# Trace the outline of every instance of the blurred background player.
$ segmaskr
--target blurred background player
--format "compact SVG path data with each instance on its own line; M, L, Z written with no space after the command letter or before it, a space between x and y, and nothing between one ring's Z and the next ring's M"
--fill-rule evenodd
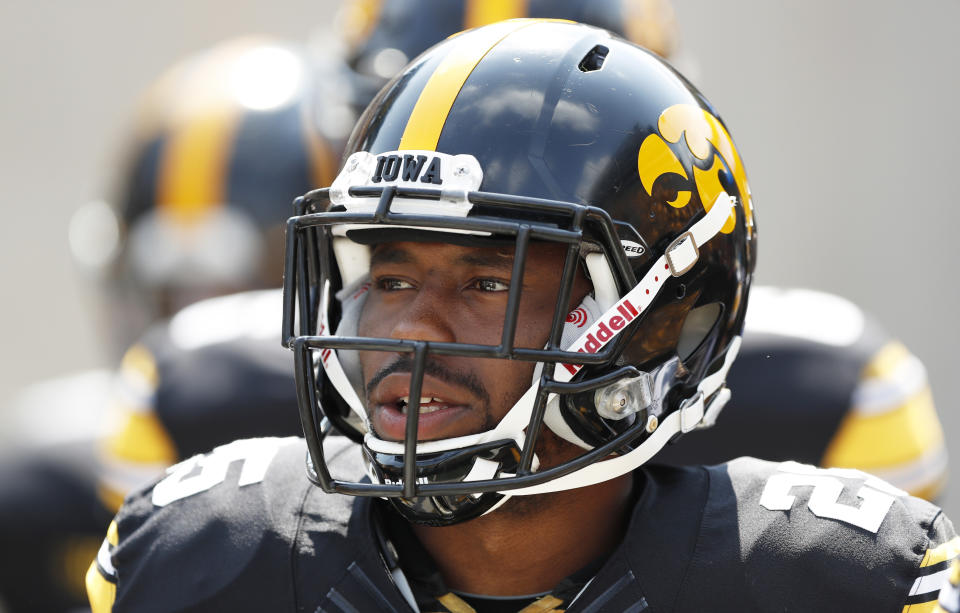
M314 129L316 71L304 48L264 38L250 37L226 42L175 65L147 91L137 112L113 204L94 203L79 210L71 225L71 245L78 260L94 268L104 287L108 327L116 331L115 341L131 343L151 321L170 316L196 299L281 284L283 229L294 196L333 179L339 152ZM74 423L94 424L80 434L48 435L42 440L62 442L12 454L0 464L0 599L10 611L63 611L85 603L82 581L86 558L96 552L97 537L112 514L96 484L104 471L95 437L111 429L133 446L122 450L142 460L160 455L149 414L141 420L136 391L149 386L151 357L136 344L123 358L124 382L117 393L50 384L40 414L44 422L26 425L44 430L71 429ZM218 320L183 333L200 342L237 321ZM276 341L275 317L268 320L275 362L288 357ZM217 388L215 364L196 373ZM137 372L144 378L131 384L129 372ZM109 406L117 407L119 415L104 415ZM164 465L173 455L162 455Z

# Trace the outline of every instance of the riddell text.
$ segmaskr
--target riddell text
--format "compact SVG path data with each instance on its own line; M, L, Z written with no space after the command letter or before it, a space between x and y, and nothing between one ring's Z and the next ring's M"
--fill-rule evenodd
M616 308L620 315L611 315L595 324L582 342L582 346L575 350L581 353L596 353L611 339L628 324L639 315L638 309L628 300L624 299ZM576 374L583 366L563 363L562 366L572 375Z

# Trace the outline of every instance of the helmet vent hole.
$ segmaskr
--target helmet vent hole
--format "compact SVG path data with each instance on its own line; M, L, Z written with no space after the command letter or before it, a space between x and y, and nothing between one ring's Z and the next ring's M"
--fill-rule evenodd
M579 70L583 72L590 72L599 70L602 66L610 49L602 45L596 45L584 56L578 66Z
M679 300L684 298L686 294L686 289L684 284L680 284L676 287L675 294L676 298Z

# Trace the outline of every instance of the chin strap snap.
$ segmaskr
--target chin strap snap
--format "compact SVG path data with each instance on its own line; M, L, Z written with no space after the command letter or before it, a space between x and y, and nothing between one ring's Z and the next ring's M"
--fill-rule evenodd
M721 410L731 398L731 391L725 387L725 380L731 366L739 351L741 343L741 337L737 336L732 340L725 355L722 367L712 374L704 378L698 386L696 394L683 401L679 410L680 416L680 432L686 433L696 429L701 429L713 426Z
M690 432L700 426L702 420L704 415L704 391L698 391L695 395L683 401L679 409L680 417L680 430L684 433Z

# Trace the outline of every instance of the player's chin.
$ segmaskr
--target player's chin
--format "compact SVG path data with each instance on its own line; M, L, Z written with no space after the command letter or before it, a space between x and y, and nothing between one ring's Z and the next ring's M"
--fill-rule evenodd
M418 420L417 441L431 441L458 437L481 432L487 422L483 412L469 405L448 405L441 408L429 408L421 410ZM377 437L384 440L397 442L405 440L407 421L407 411L394 404L379 404L369 408L371 426Z

